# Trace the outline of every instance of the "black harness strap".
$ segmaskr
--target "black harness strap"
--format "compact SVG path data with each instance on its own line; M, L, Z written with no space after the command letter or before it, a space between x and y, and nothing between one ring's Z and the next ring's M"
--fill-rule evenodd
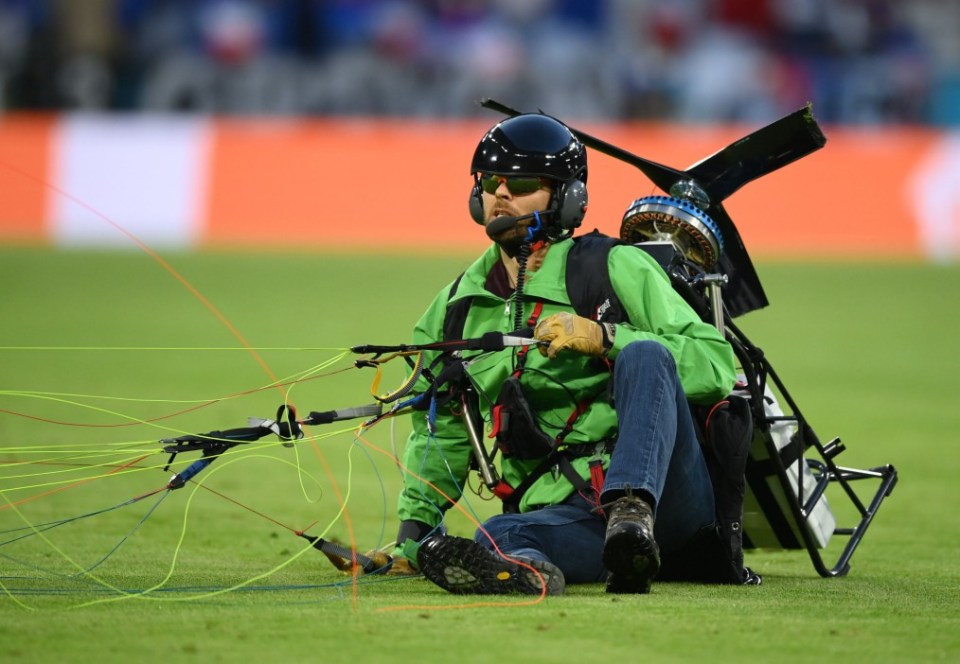
M609 252L615 246L623 243L619 240L602 234L595 230L590 233L573 238L574 245L567 254L566 289L572 305L577 314L598 322L622 322L626 319L623 310L622 305L614 290L609 276L608 263Z
M581 493L592 486L578 474L572 465L569 456L560 451L555 450L549 455L528 474L524 479L507 497L503 498L503 509L505 513L515 513L519 511L519 505L523 496L530 487L545 474L556 467L573 486L576 491Z
M568 253L565 279L567 292L575 312L579 315L600 322L621 322L625 319L622 306L610 280L607 264L610 249L622 243L619 239L606 236L595 230L588 234L572 238L573 245ZM443 325L443 340L462 339L468 313L474 299L470 296L453 301L464 274L462 272L452 284Z
M448 303L443 324L443 340L462 339L466 320L473 298L469 297L463 298L459 300L452 301L457 291L464 274L462 272L452 284L448 298Z
M609 275L607 264L610 249L622 242L617 239L594 232L573 238L574 243L567 255L565 283L572 307L578 315L600 322L621 322L624 318L622 306L614 291ZM560 447L565 437L572 431L574 423L593 400L577 403L560 434L556 437L553 449L518 486L511 490L505 485L495 492L503 502L505 512L517 511L523 495L543 474L556 467L581 495L590 488L596 501L603 482L603 470L599 460L591 465L591 483L584 480L572 466L569 459L583 456L581 448L592 451L594 446L582 445ZM443 326L443 340L462 339L473 296L453 300L464 274L460 274L451 286ZM513 377L518 378L523 370L529 346L518 351L518 365ZM531 327L535 325L543 305L539 302L527 323ZM494 438L500 425L499 413L494 410Z

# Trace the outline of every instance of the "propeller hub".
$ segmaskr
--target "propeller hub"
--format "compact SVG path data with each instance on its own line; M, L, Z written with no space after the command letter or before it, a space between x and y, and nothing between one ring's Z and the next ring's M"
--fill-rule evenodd
M723 240L718 226L707 213L687 200L671 196L649 196L635 200L625 214L620 229L621 239L632 244L649 241L670 241L686 259L709 271L717 264L723 249Z
M669 188L669 192L670 196L681 199L688 200L698 207L704 210L708 209L711 203L710 196L696 180L692 179L681 179Z

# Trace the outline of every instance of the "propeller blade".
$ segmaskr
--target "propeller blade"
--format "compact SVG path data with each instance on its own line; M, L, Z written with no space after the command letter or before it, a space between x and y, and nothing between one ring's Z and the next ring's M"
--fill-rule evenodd
M687 169L686 176L695 180L708 194L712 202L719 203L750 181L772 172L825 146L826 139L812 114L810 104L742 138Z
M723 287L723 297L727 311L732 318L764 307L769 304L758 276L739 233L729 215L720 203L712 206L709 211L710 216L720 229L724 243L724 250L719 259L716 271L728 276L728 282Z
M744 137L683 171L645 159L569 126L570 131L586 146L638 168L655 185L670 195L688 197L705 210L718 225L723 236L724 249L717 266L719 271L728 277L723 299L732 318L766 306L768 302L758 276L737 229L721 202L747 183L799 159L824 146L826 139L812 114L812 108L810 104ZM482 99L481 106L514 117L522 112L490 99ZM675 193L670 190L679 183L686 193ZM700 199L705 192L710 202Z

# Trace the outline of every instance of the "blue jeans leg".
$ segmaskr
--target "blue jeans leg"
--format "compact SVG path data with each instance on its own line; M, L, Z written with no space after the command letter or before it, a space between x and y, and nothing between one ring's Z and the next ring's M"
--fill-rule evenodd
M502 553L513 556L522 556L550 562L561 569L567 583L591 583L605 580L606 574L602 560L602 551L605 532L605 520L594 511L595 505L575 492L562 504L550 506L529 513L497 515L488 520L475 535L475 540L489 549L494 549L491 537Z
M619 426L619 435L605 480L603 502L628 488L647 492L655 501L655 537L662 552L675 551L701 530L714 522L714 495L706 464L703 458L687 401L678 377L673 357L665 347L654 341L638 341L627 345L616 358L614 380L614 396Z
M654 498L656 511L655 536L662 552L668 552L677 549L714 522L714 495L706 465L701 453L690 411L678 377L672 355L660 344L650 340L627 345L617 358L614 380L614 393L620 430L604 486L606 497L628 489L646 491ZM565 502L529 513L497 515L488 520L474 537L477 542L492 550L494 541L502 553L548 561L560 568L568 583L590 583L606 579L602 556L606 525L604 519L594 511L595 505L574 492Z

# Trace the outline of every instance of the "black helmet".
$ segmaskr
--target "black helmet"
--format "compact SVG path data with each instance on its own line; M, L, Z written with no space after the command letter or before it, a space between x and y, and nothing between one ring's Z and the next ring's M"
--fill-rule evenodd
M575 178L586 183L586 151L583 145L564 124L549 116L542 114L523 114L502 121L487 132L477 146L471 165L471 173L486 173L502 175L520 174L551 178L564 183Z
M471 164L471 171L475 180L470 199L470 215L478 223L483 225L483 205L479 174L539 176L557 181L552 197L545 235L552 240L567 236L580 225L587 209L587 194L586 190L587 166L586 149L580 141L564 124L552 117L539 113L518 115L500 122L486 133L477 146Z

